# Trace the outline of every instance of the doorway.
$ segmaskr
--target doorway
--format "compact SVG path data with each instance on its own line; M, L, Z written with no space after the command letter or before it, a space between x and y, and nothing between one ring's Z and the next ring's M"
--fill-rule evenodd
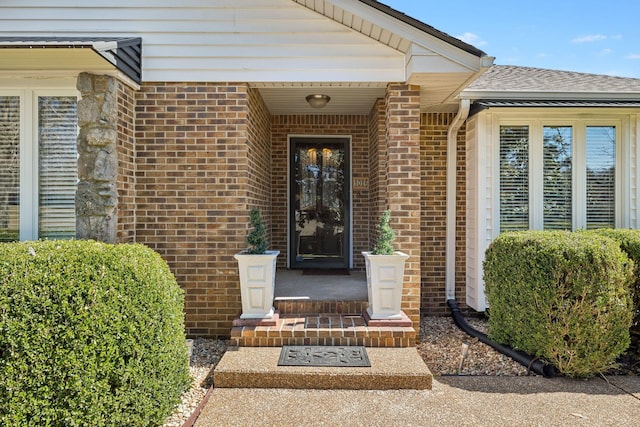
M296 269L348 269L351 254L350 229L350 155L349 138L341 137L290 137L290 213L290 238L290 267Z

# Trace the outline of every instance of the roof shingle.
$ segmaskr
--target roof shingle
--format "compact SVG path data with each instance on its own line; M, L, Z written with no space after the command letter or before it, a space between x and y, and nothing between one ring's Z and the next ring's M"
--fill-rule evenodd
M489 70L468 86L465 90L477 92L527 92L550 93L558 92L618 94L640 94L640 79L629 78L565 71L516 66L494 65Z

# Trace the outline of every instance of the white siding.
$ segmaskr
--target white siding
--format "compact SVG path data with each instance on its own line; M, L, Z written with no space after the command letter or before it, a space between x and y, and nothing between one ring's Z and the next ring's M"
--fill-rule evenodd
M635 229L640 228L640 220L638 216L640 209L640 157L638 151L640 148L640 114L630 116L630 119L630 176L630 228Z
M317 81L405 81L405 58L403 53L289 0L213 0L209 1L187 0L176 2L172 0L98 0L89 2L73 0L8 0L0 3L0 36L61 36L80 37L84 36L107 37L135 36L143 38L143 81L253 81L257 82L282 81L300 82Z
M493 204L492 199L493 173L492 169L493 151L493 146L487 132L490 127L490 118L484 113L480 113L467 120L466 165L466 201L467 205L466 242L466 304L478 311L484 311L487 307L486 297L484 292L483 269L484 254L493 238Z

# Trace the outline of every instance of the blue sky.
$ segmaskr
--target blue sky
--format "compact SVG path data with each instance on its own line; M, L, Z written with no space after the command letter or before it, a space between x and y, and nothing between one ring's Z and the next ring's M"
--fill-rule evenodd
M640 0L545 0L527 1L509 0L459 1L449 2L441 0L381 0L381 2L455 37L459 38L496 57L495 64L526 66L640 78Z

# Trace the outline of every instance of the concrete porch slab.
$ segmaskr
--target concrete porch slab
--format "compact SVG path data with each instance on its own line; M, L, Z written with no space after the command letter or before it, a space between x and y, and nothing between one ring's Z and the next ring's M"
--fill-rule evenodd
M372 367L349 368L345 367L319 367L277 366L282 347L238 347L228 349L214 371L214 388L268 388L313 389L378 390L413 389L418 390L430 390L432 383L432 374L414 347L396 348L367 348L367 353Z

